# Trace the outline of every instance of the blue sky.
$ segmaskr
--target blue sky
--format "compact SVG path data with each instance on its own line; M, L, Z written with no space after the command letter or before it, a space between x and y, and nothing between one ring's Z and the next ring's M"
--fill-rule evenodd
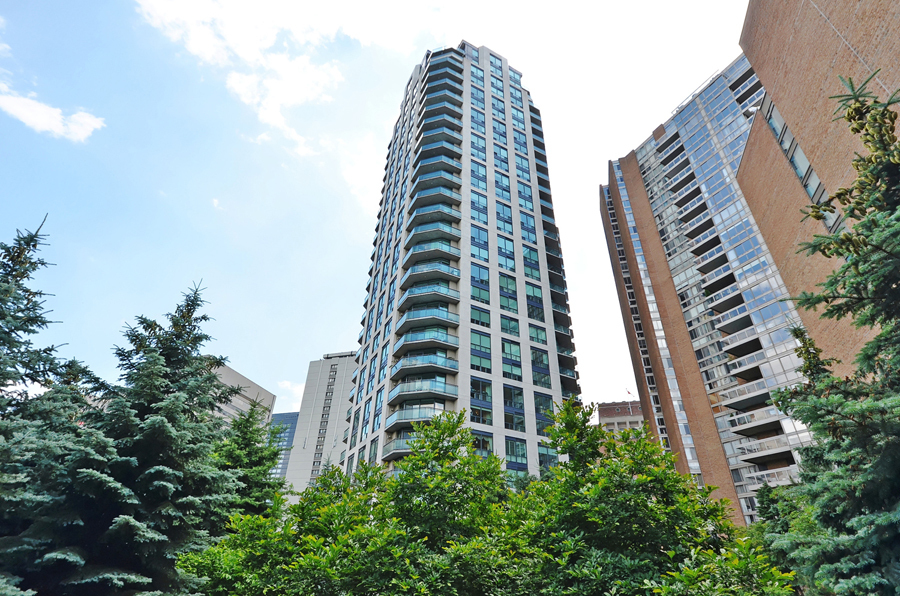
M213 352L227 355L235 369L279 395L278 411L296 410L309 361L329 352L355 350L386 149L404 85L425 50L468 41L493 48L524 74L523 83L542 112L558 221L563 242L584 397L590 402L623 399L636 392L600 223L598 185L606 182L607 162L631 151L708 77L736 57L746 1L595 3L576 12L570 3L328 3L324 5L275 1L163 0L68 2L0 2L0 240L9 241L17 229L34 229L47 215L44 257L55 265L40 273L36 285L46 291L55 324L40 338L61 345L60 355L80 358L107 379L117 378L112 349L136 314L158 317L174 308L183 292L197 282L206 289Z

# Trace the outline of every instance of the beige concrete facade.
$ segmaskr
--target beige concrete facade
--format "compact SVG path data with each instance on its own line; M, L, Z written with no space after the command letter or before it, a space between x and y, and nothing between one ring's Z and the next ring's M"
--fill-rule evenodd
M275 394L267 390L228 366L224 366L216 371L221 382L229 386L241 386L241 393L233 398L231 402L222 406L222 414L229 419L233 418L242 412L249 411L252 402L256 402L264 407L266 414L265 423L269 422L276 398Z

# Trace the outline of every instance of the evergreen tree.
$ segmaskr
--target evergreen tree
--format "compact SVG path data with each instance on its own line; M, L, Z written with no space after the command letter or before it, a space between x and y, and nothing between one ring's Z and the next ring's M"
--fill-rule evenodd
M900 366L900 150L895 133L897 93L882 104L866 87L847 80L848 94L838 96L838 113L848 122L851 132L858 134L868 154L858 154L853 164L858 176L850 188L841 188L820 205L813 206L808 213L817 220L841 208L843 225L836 233L818 236L803 248L839 260L837 268L817 292L803 293L798 302L807 309L824 305L824 318L852 317L856 326L872 327L878 333L857 356L857 372L843 379L833 376L829 361L802 330L795 330L806 382L772 397L780 409L808 426L816 443L801 450L801 485L776 491L763 514L767 523L765 540L794 568L809 590L819 593L896 595L900 586ZM787 513L788 523L778 518Z
M100 381L78 362L58 363L53 348L34 348L31 337L48 325L42 293L27 287L34 273L46 263L35 255L42 241L38 233L19 234L12 245L0 244L0 594L102 595L106 594L179 593L190 584L174 566L178 553L209 545L209 532L220 530L238 486L234 472L219 469L212 456L212 445L224 438L222 424L214 411L237 390L222 386L214 371L224 360L199 354L207 337L199 328L207 318L197 312L202 303L198 290L189 293L165 327L143 317L125 333L131 347L117 350L125 384L114 388Z
M272 470L279 461L281 449L277 444L280 428L267 426L266 421L266 410L257 402L252 402L250 410L241 413L232 420L229 434L226 440L218 445L215 455L221 469L234 471L243 486L238 493L236 499L230 506L235 513L247 515L263 515L274 502L277 493L285 493L286 483L283 478L271 476Z

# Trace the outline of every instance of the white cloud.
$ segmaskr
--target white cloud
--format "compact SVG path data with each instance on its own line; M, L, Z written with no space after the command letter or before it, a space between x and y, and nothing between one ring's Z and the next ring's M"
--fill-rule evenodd
M302 399L305 383L294 383L286 380L278 382L278 386L281 391L282 395L277 396L274 411L275 413L294 412L299 410Z
M220 206L220 202L217 198L213 198L211 202L212 202L213 207L217 210L223 210L223 207Z
M0 110L19 120L29 127L38 132L46 132L57 138L65 138L75 142L85 142L94 131L105 126L104 120L84 111L80 111L68 116L64 116L62 110L48 105L29 97L23 97L12 92L7 85L1 85L0 90Z
M62 110L38 101L34 92L22 97L12 89L8 83L0 82L0 109L23 123L37 132L46 132L57 138L65 138L75 142L85 142L95 130L105 126L104 120L85 111L79 111L69 116L64 116ZM8 56L10 52L10 45L0 42L0 56ZM0 29L4 28L5 20L0 16ZM0 74L9 75L8 71L0 69Z
M255 144L261 144L265 142L271 141L271 137L268 133L264 132L254 137L244 135L240 135L242 139Z

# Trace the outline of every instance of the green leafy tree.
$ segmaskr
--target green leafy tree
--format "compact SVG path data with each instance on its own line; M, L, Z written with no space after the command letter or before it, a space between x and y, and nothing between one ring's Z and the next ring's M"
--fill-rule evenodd
M512 491L500 459L473 455L464 413L447 413L417 427L410 455L398 463L399 473L387 477L381 468L362 464L351 478L332 466L290 506L278 497L266 516L233 516L228 536L210 549L182 556L181 565L188 572L207 578L203 591L209 595L337 595L366 594L473 595L650 594L656 589L690 586L686 569L708 564L733 586L748 584L741 595L784 595L789 576L782 576L755 555L749 564L735 565L741 544L723 551L731 528L723 505L709 500L710 489L701 489L675 471L672 459L646 435L626 432L621 442L589 424L590 413L567 408L560 415L556 444L573 459L527 487ZM684 574L653 585L668 570Z
M263 515L274 502L276 494L286 492L286 484L283 478L271 476L271 472L280 459L281 449L277 444L280 428L273 428L266 424L266 409L257 402L252 402L249 410L240 412L231 422L228 437L216 447L215 457L221 469L233 471L242 485L231 507L237 513L248 515Z
M543 593L550 595L624 593L645 593L645 581L653 581L688 557L694 549L720 549L730 537L734 527L727 518L725 504L710 498L713 487L698 487L690 477L679 474L674 468L674 456L664 451L644 428L612 433L590 423L592 408L579 408L567 403L561 410L551 433L553 444L569 461L558 465L550 481L534 483L513 510L529 528L535 547L547 555L543 573L546 583Z
M849 188L840 188L823 203L810 209L809 216L819 219L840 209L844 227L835 233L818 236L803 249L838 260L838 267L817 292L804 293L797 301L807 309L824 305L824 318L852 317L858 327L871 327L877 334L858 355L856 373L841 379L832 374L829 361L803 330L795 330L806 382L772 396L775 403L788 414L807 425L816 443L801 450L801 485L775 491L765 516L764 541L798 572L798 580L810 591L851 595L873 594L896 595L900 584L900 426L900 209L900 148L895 133L897 113L890 108L899 101L895 95L883 103L867 90L868 81L858 86L847 79L848 94L837 96L839 113L867 149L852 161L858 177Z
M794 574L781 572L759 548L753 547L749 540L738 540L731 546L717 551L710 549L694 549L686 560L677 565L677 569L666 573L660 581L647 582L646 587L663 596L788 596L795 593L790 583Z

